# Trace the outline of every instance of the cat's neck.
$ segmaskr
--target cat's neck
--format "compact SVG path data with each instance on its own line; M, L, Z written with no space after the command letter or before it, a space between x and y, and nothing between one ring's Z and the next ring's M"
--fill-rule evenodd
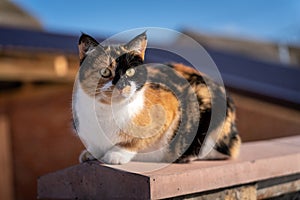
M140 90L128 101L122 101L124 102L116 103L106 104L99 101L95 104L96 112L99 120L103 123L109 123L110 125L110 130L116 130L118 133L118 129L122 129L127 127L134 117L138 115L144 108L144 100L145 102L144 94L144 90Z

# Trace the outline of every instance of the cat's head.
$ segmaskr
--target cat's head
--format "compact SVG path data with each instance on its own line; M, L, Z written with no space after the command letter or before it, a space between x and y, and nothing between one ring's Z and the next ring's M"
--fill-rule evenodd
M96 96L101 101L108 104L111 103L112 96L121 101L129 99L138 91L142 89L147 77L147 72L143 64L147 41L146 33L144 32L125 44L103 46L96 40L90 36L85 34L82 34L79 40L79 52L80 64L79 79L81 86L85 92L91 96Z

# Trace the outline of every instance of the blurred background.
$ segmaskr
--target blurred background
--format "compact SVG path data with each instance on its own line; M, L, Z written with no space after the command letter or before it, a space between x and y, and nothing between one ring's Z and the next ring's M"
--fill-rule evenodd
M268 1L253 0L249 2L236 0L224 1L167 1L94 1L90 0L79 2L72 1L0 0L0 195L0 199L37 199L37 188L36 184L38 177L43 175L78 163L78 156L83 147L80 141L74 134L71 127L71 107L73 82L79 66L77 45L80 34L84 32L94 36L100 41L122 31L140 27L159 27L177 30L195 39L207 50L219 68L225 84L237 104L238 126L243 141L253 141L300 134L300 1L294 0L286 1L282 0ZM171 45L175 43L189 50L182 38L170 38L165 35L156 35L153 39L157 43L163 45ZM174 57L150 50L145 59L150 62L174 61Z

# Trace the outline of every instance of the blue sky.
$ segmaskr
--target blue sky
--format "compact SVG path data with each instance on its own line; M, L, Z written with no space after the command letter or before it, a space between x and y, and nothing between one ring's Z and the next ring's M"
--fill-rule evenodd
M300 1L296 0L253 0L249 1L241 0L234 0L222 1L212 0L202 1L198 0L182 1L177 0L145 1L128 0L124 1L98 1L87 0L83 1L61 0L51 0L46 1L36 0L12 0L16 3L29 11L41 21L47 31L77 34L81 31L106 37L119 32L138 27L153 26L180 30L183 28L188 28L199 31L221 35L230 35L236 37L240 37L292 43L300 43Z

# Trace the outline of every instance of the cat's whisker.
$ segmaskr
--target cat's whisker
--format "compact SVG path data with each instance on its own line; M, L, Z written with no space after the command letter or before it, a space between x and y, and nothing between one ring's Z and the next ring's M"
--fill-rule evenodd
M95 90L95 92L113 92L113 90Z
M108 90L96 89L95 92L113 92L113 90Z
M113 90L104 90L98 89L100 90L96 90L94 91L101 92L113 92Z

